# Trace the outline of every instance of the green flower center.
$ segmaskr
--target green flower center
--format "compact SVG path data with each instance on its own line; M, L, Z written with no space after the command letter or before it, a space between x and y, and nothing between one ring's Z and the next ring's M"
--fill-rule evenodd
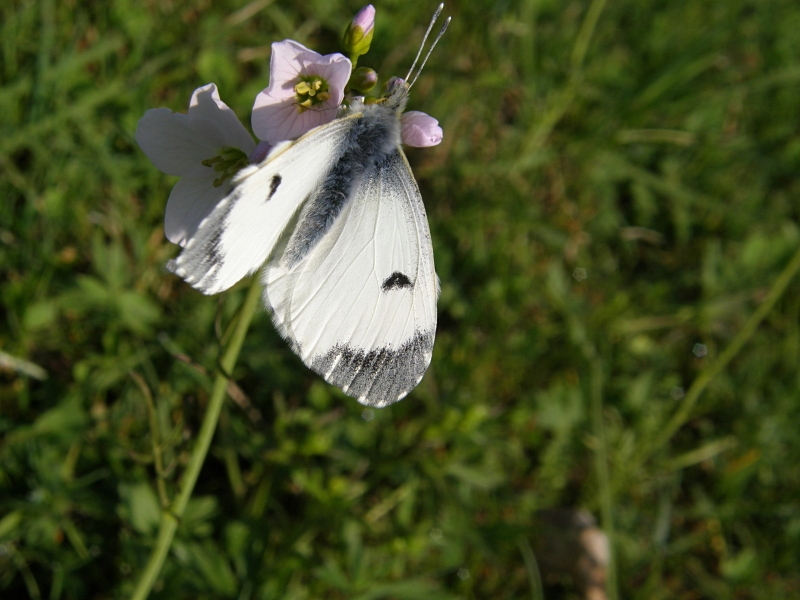
M202 161L202 165L213 168L220 176L212 182L214 187L219 187L226 181L230 179L241 169L249 165L248 157L242 150L232 147L224 147L217 156Z
M296 94L296 99L299 113L302 113L316 105L321 103L330 98L328 82L318 75L305 75L300 77L298 83L293 87Z

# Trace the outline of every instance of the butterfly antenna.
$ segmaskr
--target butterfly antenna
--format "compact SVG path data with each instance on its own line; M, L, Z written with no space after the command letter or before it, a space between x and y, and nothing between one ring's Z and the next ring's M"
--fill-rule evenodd
M421 55L428 37L435 23L438 19L444 7L444 3L441 3L436 10L430 22L428 27L413 63L405 79L408 81L414 71L414 69ZM443 28L433 45L435 45L444 30ZM445 24L445 29L449 21L449 17L448 20Z
M451 20L451 17L448 17L445 21L440 31L437 36L434 40L429 50L416 73L413 79L409 85L408 89L410 89L416 81L423 69L434 48L445 32Z

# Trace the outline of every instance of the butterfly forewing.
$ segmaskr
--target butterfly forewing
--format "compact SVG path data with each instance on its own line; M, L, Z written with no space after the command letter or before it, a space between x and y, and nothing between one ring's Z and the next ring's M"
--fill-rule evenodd
M266 260L291 219L341 156L344 146L343 142L354 122L354 116L335 120L310 132L296 141L276 148L262 164L249 167L240 172L233 180L234 188L203 221L176 261L174 271L194 287L206 294L213 294L226 290L247 275L258 269Z
M366 171L342 212L327 232L298 263L278 253L264 272L265 302L272 309L276 325L308 366L364 404L383 407L404 397L421 379L430 361L436 325L436 305L438 286L427 219L418 188L402 151L398 147Z

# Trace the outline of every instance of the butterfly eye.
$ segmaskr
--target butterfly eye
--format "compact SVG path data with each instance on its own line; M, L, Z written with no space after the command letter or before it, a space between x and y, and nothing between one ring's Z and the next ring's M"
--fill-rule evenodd
M408 88L405 80L399 77L394 77L389 79L386 83L386 92L389 96L399 88Z

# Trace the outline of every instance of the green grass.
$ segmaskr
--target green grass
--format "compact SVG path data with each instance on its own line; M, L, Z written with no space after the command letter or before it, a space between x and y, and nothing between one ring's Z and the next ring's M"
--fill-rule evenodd
M448 2L454 21L413 91L409 108L436 116L446 135L440 147L408 152L428 210L442 295L433 364L411 396L386 410L365 410L306 369L258 310L233 375L256 412L228 403L152 598L379 598L534 598L527 549L536 546L538 509L579 506L594 513L612 533L620 598L794 598L800 594L800 282L787 271L800 245L800 8L796 0ZM207 407L222 336L247 292L244 285L218 298L203 297L164 268L177 249L163 238L163 210L174 179L157 172L132 140L137 121L149 107L185 111L193 89L211 81L245 123L257 92L268 84L269 43L290 37L326 53L338 50L338 38L359 5L328 0L253 2L250 15L235 0L96 3L11 0L0 7L0 352L0 597L100 599L130 596L153 546L160 519L160 494L172 500ZM358 61L385 76L405 74L434 5L392 0L380 4L373 50ZM546 598L578 598L571 585L545 582ZM153 434L163 457L164 477L155 476ZM759 322L749 320L764 302L774 300Z

